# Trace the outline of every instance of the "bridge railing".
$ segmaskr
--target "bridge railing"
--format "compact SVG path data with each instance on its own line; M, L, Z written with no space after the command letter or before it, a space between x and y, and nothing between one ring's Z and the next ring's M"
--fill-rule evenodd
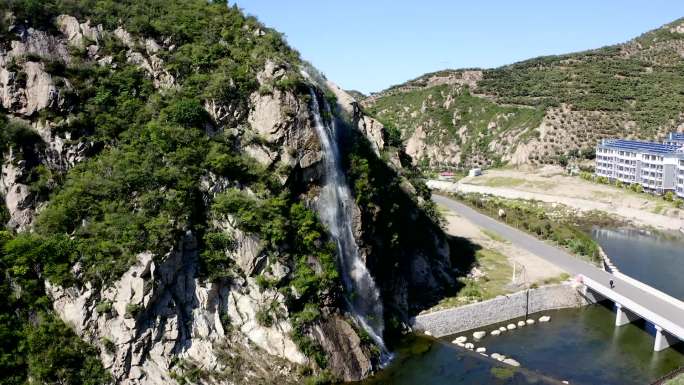
M602 295L618 303L628 310L666 330L669 333L680 339L684 340L684 328L665 318L634 301L620 294L606 286L594 280L583 275L581 275L583 284Z
M677 306L684 309L684 302L644 283L636 279L617 271L612 274L623 280L628 282L633 285L658 297L663 300L668 302L673 305Z

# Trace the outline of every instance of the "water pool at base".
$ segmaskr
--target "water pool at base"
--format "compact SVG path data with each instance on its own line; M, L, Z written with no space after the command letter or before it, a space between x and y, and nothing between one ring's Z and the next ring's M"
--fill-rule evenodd
M647 384L684 364L683 344L658 352L653 352L653 326L644 322L614 327L615 314L610 304L545 312L552 317L551 322L537 324L506 332L499 336L487 336L475 346L486 346L488 355L495 352L515 359L521 363L521 368L514 368L460 348L450 342L457 336L450 336L438 340L410 335L395 348L395 360L384 370L361 385L448 385L452 384L475 385L493 384L498 385L561 384L564 379L571 384L592 385L640 385ZM675 297L684 299L684 248L684 240L680 237L664 237L633 229L596 229L591 234L622 272ZM490 325L480 330L490 331L501 325ZM466 335L472 342L472 331L459 334Z
M506 365L486 359L475 353L464 350L446 341L423 336L409 335L402 340L394 353L394 359L388 367L373 377L356 385L446 385L450 384L477 385L489 384L502 385L525 385L534 384L543 385L560 384L560 382L534 372L524 369L516 369Z
M515 368L457 347L450 342L456 336L450 336L437 340L420 337L412 337L402 342L397 350L396 358L387 368L376 376L362 383L364 385L388 385L507 384L561 384L560 380L567 380L571 384L596 385L640 385L647 384L684 364L684 356L678 349L672 348L659 352L652 351L654 341L648 324L631 324L618 328L614 326L614 312L608 306L594 305L584 308L557 310L543 313L551 316L551 323L539 323L503 333L499 336L487 336L475 345L487 347L487 354L496 352L515 359L522 364L520 368ZM472 342L472 331L458 334L467 336ZM500 325L493 325L482 329L489 331Z

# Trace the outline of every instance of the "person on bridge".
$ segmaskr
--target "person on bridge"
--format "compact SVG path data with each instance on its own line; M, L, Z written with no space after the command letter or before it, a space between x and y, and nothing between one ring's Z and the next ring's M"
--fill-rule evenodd
M614 281L612 280L609 281L610 287L612 290L614 287Z

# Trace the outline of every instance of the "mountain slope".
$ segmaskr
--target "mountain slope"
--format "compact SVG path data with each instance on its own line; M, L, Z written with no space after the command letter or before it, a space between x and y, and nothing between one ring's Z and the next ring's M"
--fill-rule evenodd
M310 375L322 380L360 380L380 365L380 350L349 304L353 295L341 259L338 236L323 224L321 191L327 185L326 154L317 131L321 124L334 133L346 184L354 196L343 204L360 259L375 279L384 311L385 337L401 332L411 315L434 302L455 286L450 249L428 192L403 153L393 146L383 125L363 114L351 97L308 67L277 33L225 3L196 0L115 1L111 0L50 1L12 0L0 10L0 150L2 158L0 218L7 227L0 234L0 292L12 300L0 305L0 372L13 374L7 382L161 384L190 383L300 383Z
M597 139L617 136L642 139L661 139L667 131L684 129L684 59L684 21L680 19L626 43L579 53L536 58L495 69L442 71L424 76L371 96L363 101L367 111L384 123L400 130L408 152L416 162L428 166L449 165L456 166L559 162L563 162L569 157L591 157Z

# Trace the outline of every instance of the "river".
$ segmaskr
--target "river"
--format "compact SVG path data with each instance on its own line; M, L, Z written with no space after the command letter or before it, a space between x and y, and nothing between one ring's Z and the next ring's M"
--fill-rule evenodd
M475 346L486 346L488 355L495 352L514 358L523 365L518 369L457 347L450 342L457 336L434 339L412 336L401 342L394 361L375 377L365 381L362 385L397 385L496 384L507 385L530 384L561 384L563 379L572 384L597 385L640 385L647 384L684 364L684 354L673 348L656 353L652 351L653 338L651 327L642 323L631 324L618 328L614 326L614 314L611 308L600 305L592 305L578 309L567 309L545 312L552 317L550 323L539 323L503 333L499 336L487 336ZM458 334L468 336L471 341L472 331ZM491 330L500 325L493 325L484 329Z
M420 336L407 336L396 348L395 360L384 370L361 384L366 385L388 385L499 384L504 385L561 384L564 379L571 384L600 385L638 385L647 384L684 364L681 345L659 352L652 352L653 326L642 321L618 328L614 326L614 312L611 306L592 305L578 309L566 309L547 312L552 318L550 323L537 324L506 332L499 336L488 336L475 346L486 346L488 355L495 352L514 358L522 364L521 368L514 368L457 347L450 342L455 336L436 339ZM625 229L604 229L594 228L591 234L621 271L677 298L684 299L684 242L681 238L661 236L637 230ZM471 338L472 331L459 334ZM490 325L485 330L493 330L497 325Z
M622 273L645 283L676 298L684 300L684 247L684 240L678 236L657 235L652 233L634 229L618 229L594 228L591 235L601 246L605 252Z

